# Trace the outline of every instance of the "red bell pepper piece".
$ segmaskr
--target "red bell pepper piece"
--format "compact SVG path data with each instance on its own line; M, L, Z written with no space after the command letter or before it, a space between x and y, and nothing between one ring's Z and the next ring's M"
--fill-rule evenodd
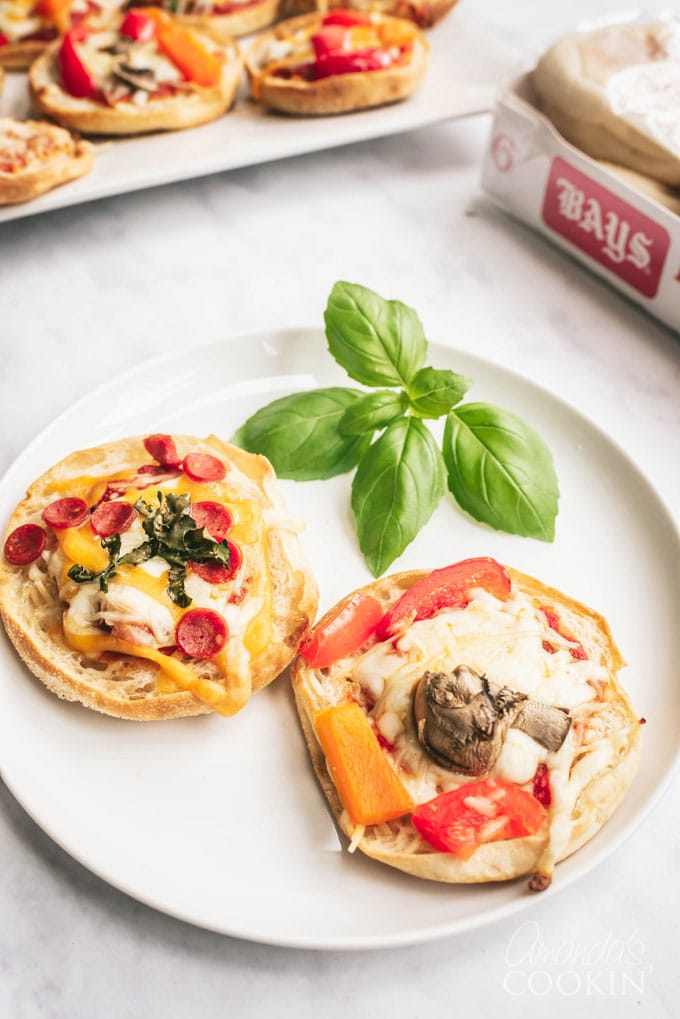
M537 768L533 778L533 795L544 807L549 807L552 801L552 794L549 771L546 763L540 763Z
M59 51L59 61L62 84L66 92L77 98L90 98L96 91L96 85L95 81L78 54L75 43L82 40L84 36L82 28L68 32L64 36Z
M349 27L360 25L370 26L372 23L370 15L356 11L345 9L338 9L328 13L322 20L322 25L339 25Z
M413 824L425 840L440 852L451 853L465 860L469 858L480 845L490 842L527 836L538 832L547 819L548 811L536 798L515 784L492 778L487 778L441 794L428 802L418 805L412 815Z
M391 65L392 57L388 51L379 49L368 49L349 52L333 52L318 58L314 65L314 74L316 79L320 79L341 74L372 71L383 69Z
M405 592L384 616L377 629L378 640L385 640L405 630L412 622L432 617L443 608L464 608L470 600L470 591L477 586L484 589L500 600L505 600L509 597L511 585L510 577L505 567L489 557L479 557L465 560L432 572L417 582Z
M338 609L325 623L316 627L309 638L303 642L299 652L308 662L312 668L324 668L356 651L374 632L383 615L382 606L374 597L358 591Z
M352 48L351 33L347 28L340 25L331 25L323 28L312 36L311 40L315 53L317 59L333 53L349 52Z
M120 27L120 34L139 41L147 42L155 37L157 29L156 22L142 11L134 8L127 12Z

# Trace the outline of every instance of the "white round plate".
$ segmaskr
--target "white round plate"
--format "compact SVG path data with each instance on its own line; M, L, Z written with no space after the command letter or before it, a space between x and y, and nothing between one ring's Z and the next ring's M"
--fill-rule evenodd
M524 880L473 887L446 886L418 880L348 852L332 823L310 767L286 679L282 677L232 720L214 716L155 723L121 722L58 700L28 673L3 635L0 644L0 764L6 785L38 824L76 859L119 889L165 912L214 931L268 943L311 948L366 948L412 943L467 929L522 910L535 901ZM493 401L523 415L544 436L553 452L562 491L555 544L550 545L494 532L467 519L449 495L394 569L432 567L486 553L540 578L601 611L608 618L629 665L622 676L638 712L647 719L642 765L621 808L593 841L559 867L549 896L597 864L630 833L666 783L677 753L680 728L678 534L672 520L645 479L614 443L560 400L514 374L469 355L431 345L431 361L473 377L472 399ZM230 436L252 411L289 391L348 382L327 353L324 334L314 329L247 336L151 361L83 398L31 444L0 482L0 517L5 520L31 480L69 451L131 434L160 431ZM303 540L319 582L322 611L349 590L371 579L357 548L349 506L349 475L326 482L280 483L291 510L309 521Z

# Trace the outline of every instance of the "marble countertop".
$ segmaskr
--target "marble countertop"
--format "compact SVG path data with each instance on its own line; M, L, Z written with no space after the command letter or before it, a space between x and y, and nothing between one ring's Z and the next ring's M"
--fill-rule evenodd
M98 380L115 375L152 355L262 328L319 323L328 290L336 279L356 280L417 307L431 336L519 371L573 404L627 450L680 521L680 347L678 337L570 259L498 210L480 192L479 173L491 121L483 116L331 151L141 192L7 224L0 229L0 472L5 469L31 438ZM344 1017L349 1009L378 1016L423 1016L448 1019L473 1004L484 1014L586 1016L676 1015L678 989L680 789L678 777L642 827L605 863L558 895L511 920L425 945L363 953L302 951L252 944L203 931L158 913L115 890L74 861L44 834L0 784L0 835L3 863L0 890L0 1014L15 1019L78 1019L244 1015ZM579 20L618 10L611 0L505 4L497 0L464 0L471 20L525 54ZM620 943L632 964L604 981L594 960ZM577 978L559 987L556 953L571 959ZM524 977L514 978L513 953L522 953Z

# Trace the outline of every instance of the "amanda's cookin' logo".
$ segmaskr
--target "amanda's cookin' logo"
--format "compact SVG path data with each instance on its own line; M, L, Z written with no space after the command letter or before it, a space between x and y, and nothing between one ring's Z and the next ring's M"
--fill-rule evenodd
M663 267L670 244L669 234L664 228L629 204L579 171L558 156L553 160L545 194L542 212L543 220L547 225L644 295L649 298L656 296Z

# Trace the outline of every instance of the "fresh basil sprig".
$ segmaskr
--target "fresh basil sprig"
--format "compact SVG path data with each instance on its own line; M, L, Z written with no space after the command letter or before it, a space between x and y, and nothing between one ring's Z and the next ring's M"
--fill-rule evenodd
M134 505L142 519L142 527L147 539L126 554L120 556L121 538L119 533L102 539L101 545L109 553L109 564L104 570L96 572L79 565L72 566L67 575L77 583L98 582L102 592L108 591L108 582L115 574L116 569L123 565L137 565L154 557L160 557L169 564L167 595L180 607L186 608L192 603L184 588L187 562L191 561L200 563L217 562L229 568L231 555L227 541L216 542L205 535L204 528L198 527L190 512L190 496L159 492L157 496L159 505L156 509L141 498Z
M473 380L455 372L426 365L428 344L417 312L398 301L387 300L357 283L336 282L324 313L329 352L350 377L375 391L368 392L338 387L303 392L274 401L252 415L231 440L244 449L268 456L279 476L295 480L325 479L355 468L351 500L361 550L373 575L380 576L412 541L431 516L447 487L464 511L493 529L552 542L558 506L558 484L550 451L535 431L517 415L489 403L461 403ZM446 418L441 449L424 421Z

